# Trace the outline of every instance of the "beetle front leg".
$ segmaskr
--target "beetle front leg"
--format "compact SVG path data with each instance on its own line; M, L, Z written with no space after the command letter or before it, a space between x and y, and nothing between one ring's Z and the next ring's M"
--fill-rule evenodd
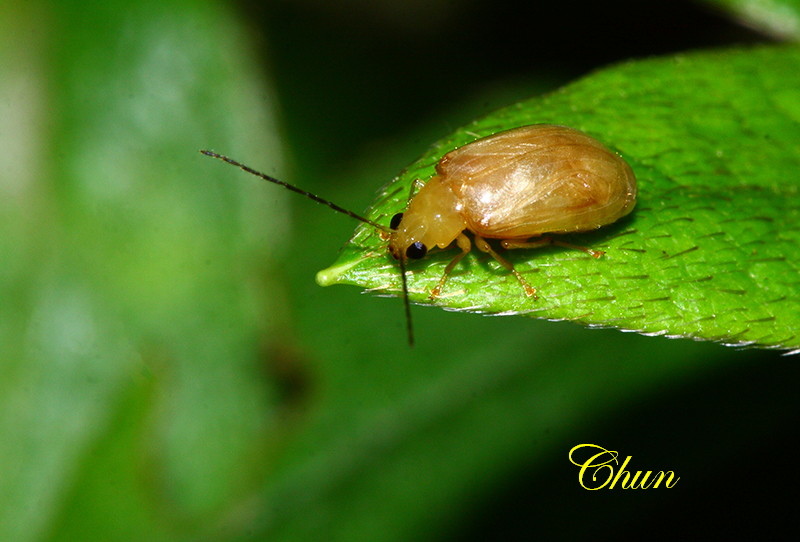
M471 249L471 243L469 239L465 234L461 233L455 240L457 245L461 250L461 253L454 257L445 269L444 273L436 287L431 292L429 299L432 300L439 297L449 275L452 270Z

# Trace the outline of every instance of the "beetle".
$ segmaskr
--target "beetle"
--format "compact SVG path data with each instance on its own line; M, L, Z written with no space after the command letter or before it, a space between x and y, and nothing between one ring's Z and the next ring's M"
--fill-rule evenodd
M549 245L559 245L584 251L596 258L602 257L603 252L567 243L551 235L591 231L614 222L631 212L636 203L637 187L635 175L625 160L592 137L576 129L558 125L534 124L503 131L474 141L445 154L435 166L436 174L425 183L414 182L421 187L410 196L404 211L393 216L388 228L311 193L253 169L226 156L205 149L199 152L238 167L265 180L282 186L378 229L388 241L388 251L400 265L409 343L414 345L406 276L407 261L422 259L432 248L445 249L454 244L461 250L447 265L441 278L429 295L430 300L439 297L452 270L472 248L472 242L465 232L471 232L476 247L491 256L516 277L527 296L536 298L536 291L516 269L490 245L487 239L497 239L504 249L534 248Z
M489 254L516 277L528 296L535 297L537 292L511 265L490 246L486 239L499 239L505 249L532 248L554 244L582 250L597 258L604 253L566 243L542 234L558 234L590 231L614 222L631 212L636 202L637 188L635 176L627 162L593 138L575 129L557 125L535 124L501 132L472 142L445 154L436 166L436 174L410 199L406 211L393 216L388 250L396 260L420 259L433 247L445 248L455 243L461 251L447 266L441 279L431 292L431 300L439 296L450 272L471 249L472 244L464 232L471 232L478 249Z

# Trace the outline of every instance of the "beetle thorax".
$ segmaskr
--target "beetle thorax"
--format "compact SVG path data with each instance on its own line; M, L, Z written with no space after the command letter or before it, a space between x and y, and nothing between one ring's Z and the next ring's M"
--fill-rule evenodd
M396 231L392 232L389 247L390 251L395 258L405 255L408 247L415 243L421 243L428 249L435 247L444 248L451 244L455 239L467 226L461 215L461 207L457 197L440 177L435 176L422 187L411 200Z

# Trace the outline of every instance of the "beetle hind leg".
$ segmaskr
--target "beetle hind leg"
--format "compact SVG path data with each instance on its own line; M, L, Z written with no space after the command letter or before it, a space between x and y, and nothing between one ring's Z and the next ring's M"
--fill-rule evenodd
M588 254L593 257L598 259L604 255L605 251L594 250L587 247L576 245L558 240L551 237L543 237L533 241L502 240L501 245L506 249L525 249L538 248L553 245L579 250Z
M529 297L537 298L536 291L514 267L510 262L498 254L489 244L486 240L476 235L475 240L476 245L480 250L489 254L506 269L513 274L523 287L525 294Z

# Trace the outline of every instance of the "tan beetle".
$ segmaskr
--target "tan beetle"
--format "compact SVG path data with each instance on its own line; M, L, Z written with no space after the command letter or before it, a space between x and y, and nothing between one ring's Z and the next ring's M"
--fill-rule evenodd
M449 152L437 163L435 175L411 197L404 212L393 215L389 229L311 193L252 169L228 157L204 149L203 154L217 158L268 181L278 184L381 230L388 239L388 250L400 264L409 341L413 345L413 337L405 269L408 259L421 259L432 248L444 249L455 243L461 251L446 267L442 277L430 293L431 300L439 296L451 271L471 249L472 243L464 232L470 231L478 249L489 254L515 276L528 296L536 297L536 291L511 264L491 247L486 239L498 239L505 249L532 248L553 244L582 250L599 259L603 252L577 246L543 235L590 231L612 223L631 212L636 202L637 188L633 171L623 159L593 138L575 129L557 125L537 124L513 129L482 138Z
M439 296L449 273L472 247L464 231L473 232L476 246L493 257L518 279L528 296L535 296L535 291L510 263L494 251L485 238L501 239L503 248L531 248L555 244L583 250L596 257L604 254L546 237L529 242L525 240L545 234L590 231L611 223L628 214L635 205L637 190L635 177L629 165L620 157L589 136L577 130L561 126L538 124L505 131L475 141L446 154L436 166L436 174L411 198L406 211L392 218L389 250L396 259L421 259L431 247L445 248L455 242L462 251L448 265L441 279L431 292L431 299Z

